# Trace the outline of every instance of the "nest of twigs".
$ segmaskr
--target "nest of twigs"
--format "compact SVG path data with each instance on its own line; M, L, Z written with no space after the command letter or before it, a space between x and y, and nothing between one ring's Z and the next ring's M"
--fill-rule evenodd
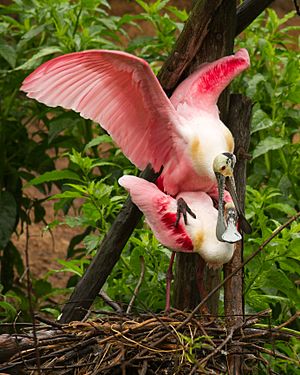
M173 311L169 316L146 314L137 316L108 313L102 314L100 318L84 322L74 322L63 325L39 319L45 322L36 326L33 334L32 327L24 328L20 334L0 335L0 352L0 372L10 374L104 374L139 374L225 374L228 370L228 359L234 355L243 355L244 373L253 373L253 369L260 363L263 367L268 365L263 353L288 360L290 359L275 351L265 348L264 344L275 339L289 339L291 335L283 330L283 326L277 327L258 328L256 324L264 313L256 316L249 316L243 319L234 319L235 325L228 329L228 321L220 317L201 317L180 311Z

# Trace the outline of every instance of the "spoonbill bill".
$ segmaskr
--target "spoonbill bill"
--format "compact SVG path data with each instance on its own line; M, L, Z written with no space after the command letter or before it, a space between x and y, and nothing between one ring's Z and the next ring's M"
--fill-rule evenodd
M177 87L169 100L147 62L130 54L118 51L90 50L63 55L55 58L41 65L24 80L21 89L26 92L28 97L33 98L51 107L61 106L79 112L81 116L98 122L111 136L127 157L140 169L144 169L150 163L155 172L160 171L162 166L161 182L164 192L174 196L184 192L200 191L207 192L210 196L219 201L219 219L217 223L217 235L220 240L224 240L223 235L226 227L224 223L223 200L228 203L233 200L240 218L240 226L247 233L251 230L241 213L235 191L233 173L235 158L233 154L234 141L229 129L220 121L217 103L219 95L231 81L235 77L250 65L247 49L242 49L233 55L224 57L216 61L202 65ZM225 182L230 193L224 192Z
M226 242L221 242L217 239L215 229L217 222L218 213L216 208L214 208L213 202L207 193L198 191L194 192L183 192L178 194L176 199L160 190L156 185L138 177L126 175L119 178L119 184L125 188L129 193L133 201L144 214L147 222L158 240L173 252L198 253L208 266L215 269L219 268L226 263L232 258L234 251L234 245ZM181 216L177 225L176 224L177 219L178 201L182 197L196 215L196 218L192 217L185 223L185 219ZM168 275L171 270L174 257L172 257L167 275L167 283L166 310L168 312L170 305L170 283L171 279ZM232 237L239 236L234 223L228 225L227 230L232 231ZM199 285L200 291L204 289Z

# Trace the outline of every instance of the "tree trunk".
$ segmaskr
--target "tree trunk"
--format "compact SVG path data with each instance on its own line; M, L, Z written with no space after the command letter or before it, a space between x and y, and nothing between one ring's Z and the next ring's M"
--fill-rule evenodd
M188 69L184 71L184 75L188 76L200 63L213 61L219 58L232 53L236 26L236 0L223 0L219 2L219 6L215 7L210 0L201 1L202 7L202 11L207 11L206 7L212 7L216 10L212 14L208 27L208 32L202 43L198 46L193 63ZM198 254L177 254L176 259L175 286L174 299L175 307L180 308L186 307L193 309L199 302L199 297L198 290L195 284L197 278L196 269L192 264L198 264ZM220 281L220 271L212 271L205 267L205 278L203 281L207 292L214 288ZM220 111L222 120L226 122L228 105L229 99L228 90L225 90L220 97L218 104ZM211 312L215 314L218 312L218 307L219 293L215 293L210 299L207 304ZM204 16L200 15L199 23ZM185 274L188 269L189 273ZM183 305L183 300L186 305Z
M235 136L235 153L237 156L237 161L234 172L238 197L241 208L244 209L246 180L246 163L247 153L250 142L250 131L251 111L252 107L251 100L241 95L235 94L230 96L230 103L228 121L228 126ZM242 323L244 319L243 279L243 271L242 269L228 280L224 287L224 306L226 318L226 324L228 332L233 327ZM229 373L238 375L243 373L242 368L243 362L241 346L237 346L231 350L238 354L228 355L228 361ZM235 244L235 252L231 261L224 266L224 277L227 277L231 272L242 264L243 260L243 240Z

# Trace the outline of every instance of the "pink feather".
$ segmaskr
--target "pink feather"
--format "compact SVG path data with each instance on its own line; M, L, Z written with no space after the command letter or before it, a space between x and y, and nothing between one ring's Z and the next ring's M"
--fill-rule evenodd
M178 195L183 198L196 215L196 220L188 215L186 225L181 217L178 225L176 226L177 201L173 198L160 191L156 185L138 177L125 175L119 179L119 183L128 191L131 196L132 200L144 214L147 222L158 240L165 246L174 251L185 252L194 252L199 253L204 260L212 267L217 268L230 260L233 254L233 245L223 242L217 241L216 234L217 211L213 206L211 198L205 192L186 192Z
M133 201L145 215L147 221L158 240L167 247L175 251L187 252L191 252L193 248L192 240L186 231L185 227L181 222L175 227L176 220L177 206L176 200L160 191L156 185L145 180L134 176L122 176L119 180L119 184L125 188L130 194Z

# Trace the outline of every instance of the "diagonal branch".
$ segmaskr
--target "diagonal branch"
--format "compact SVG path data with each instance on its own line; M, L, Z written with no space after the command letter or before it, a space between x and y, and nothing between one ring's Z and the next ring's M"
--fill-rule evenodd
M246 0L238 7L237 12L237 22L235 35L237 36L238 35L244 30L263 12L274 0Z

